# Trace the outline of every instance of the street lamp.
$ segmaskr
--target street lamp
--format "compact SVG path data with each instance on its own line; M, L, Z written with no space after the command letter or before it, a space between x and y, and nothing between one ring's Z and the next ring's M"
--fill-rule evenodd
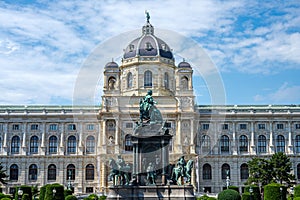
M281 186L280 189L281 200L283 200L283 188Z
M293 186L291 187L290 188L291 200L293 200L294 194L294 187Z
M18 196L19 198L17 199L21 200L23 193L23 191L20 187L18 190Z
M250 195L250 200L252 200L253 187L252 189L251 185L249 189Z
M53 197L55 197L56 192L57 192L55 188L54 187L52 191L53 193Z

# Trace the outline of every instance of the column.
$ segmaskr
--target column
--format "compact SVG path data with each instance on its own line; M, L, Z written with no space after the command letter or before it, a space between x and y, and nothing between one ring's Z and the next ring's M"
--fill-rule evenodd
M177 124L176 139L176 144L175 149L176 147L175 151L178 151L175 153L182 153L182 146L181 141L182 143L181 130L181 120L179 114L177 120Z
M273 137L273 128L272 124L273 126L272 122L269 122L270 130L270 136L269 145L270 149L269 147L269 153L272 153L270 154L274 153Z
M44 155L45 155L46 151L45 140L46 126L45 121L42 125L41 131L42 129L41 142L41 153L39 154Z
M289 120L288 125L288 154L293 154L293 142L291 128L291 123Z
M59 136L61 136L60 139L59 151L59 155L64 155L65 150L64 145L64 123L62 123L60 124L61 128L60 127L61 131L61 135Z
M103 160L101 164L101 188L104 187L106 187L106 170L105 161Z
M192 186L193 184L194 190L195 192L197 189L196 173L196 167L194 167L192 168L191 181ZM198 159L197 156L196 159Z
M256 154L255 147L255 142L254 138L255 140L254 129L254 124L255 123L251 122L251 144L250 145L251 149L250 153L252 154Z
M22 131L22 143L21 148L22 146L21 150L22 148L21 152L21 155L26 155L26 138L27 126L27 122L25 122L24 124L23 122Z
M3 146L3 155L7 155L8 151L9 152L7 144L7 135L8 129L8 125L6 122L6 125L5 123L3 127L4 131Z
M119 146L119 140L120 126L120 122L119 118L116 119L116 123L115 138L115 154L119 154L120 153Z
M79 155L83 155L83 152L84 148L82 144L83 144L83 139L82 141L83 137L83 126L82 122L77 124L79 125L79 143L78 148L79 146L78 151L79 149L78 153Z
M190 141L191 139L190 144L190 154L196 154L195 149L194 139L195 135L194 121L192 118L191 123L191 136Z
M102 153L106 153L106 120L103 120L102 123L102 128L103 126L102 133L102 141L101 144L102 142L102 147L101 151Z
M232 148L233 151L233 155L237 155L238 153L237 152L236 137L236 133L235 122L232 122L233 130L233 142L232 140L233 145L232 143L233 149Z

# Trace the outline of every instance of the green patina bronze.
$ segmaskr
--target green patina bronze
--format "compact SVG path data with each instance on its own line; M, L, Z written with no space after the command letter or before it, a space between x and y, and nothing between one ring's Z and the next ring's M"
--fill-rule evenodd
M162 123L162 116L160 112L156 107L155 105L156 103L153 98L152 95L152 90L147 91L147 95L141 99L139 104L140 106L140 124L147 123Z
M110 181L113 181L113 185L129 185L130 179L129 172L131 169L131 167L127 164L125 162L121 155L118 155L118 157L116 161L112 158L110 158L108 163L111 169L110 171L109 178Z
M193 165L193 160L189 160L188 162L185 161L184 156L181 156L177 162L176 167L174 167L172 171L171 178L174 181L172 182L178 184L176 185L180 185L184 184L183 180L186 178L185 184L186 183L190 184L191 182L191 176Z

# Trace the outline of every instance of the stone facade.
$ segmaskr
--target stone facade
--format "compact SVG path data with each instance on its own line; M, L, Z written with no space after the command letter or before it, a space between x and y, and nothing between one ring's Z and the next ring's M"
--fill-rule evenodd
M101 106L0 106L0 161L7 170L10 180L7 186L2 186L3 191L7 193L13 192L15 186L24 184L41 186L45 184L57 182L66 186L69 182L75 187L75 193L83 193L100 192L108 186L108 159L121 154L126 162L132 163L132 144L130 138L135 126L135 122L139 121L139 100L146 94L149 89L153 90L153 99L158 102L157 107L161 112L165 121L165 125L173 136L169 149L170 153L170 162L175 164L180 155L184 154L186 159L195 159L195 164L192 180L195 190L214 192L218 192L225 186L224 173L226 169L230 169L230 175L231 183L242 188L247 176L247 161L256 156L268 157L281 150L290 156L296 177L300 179L300 107L295 105L285 106L195 106L192 80L193 76L193 70L189 63L183 61L176 66L171 50L165 42L154 36L154 29L148 21L143 27L142 36L130 43L126 49L120 67L116 62L111 62L104 66L104 86ZM148 51L141 51L144 47Z

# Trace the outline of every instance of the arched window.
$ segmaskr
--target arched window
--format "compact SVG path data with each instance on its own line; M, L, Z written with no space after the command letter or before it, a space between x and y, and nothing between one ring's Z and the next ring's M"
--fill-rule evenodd
M297 179L300 179L300 164L298 164L297 167Z
M212 178L212 173L211 166L208 164L204 164L203 167L203 180L211 180Z
M67 153L71 154L75 154L76 152L76 145L77 147L76 137L72 135L73 136L69 136L68 138L67 145Z
M95 151L95 140L94 136L88 136L86 140L86 153L94 153Z
M56 166L54 164L50 164L48 167L48 180L56 180Z
M125 137L125 151L132 151L133 150L133 146L131 141L131 137L128 133Z
M221 136L220 144L221 152L222 153L229 153L229 137L225 135Z
M169 89L169 76L167 72L165 72L164 77L164 85L165 89Z
M110 77L108 80L108 89L110 90L114 90L115 88L116 81L115 77Z
M295 147L296 153L300 153L300 135L297 135L295 139Z
M132 74L130 71L127 75L127 87L128 89L132 88L132 84L133 80L132 81L133 77L132 79Z
M207 135L203 135L202 137L201 146L202 152L209 152L210 150L210 137Z
M267 147L266 137L264 135L260 135L258 138L258 152L261 153L266 153L266 148L267 150L266 146Z
M248 152L248 140L247 136L243 135L241 135L239 139L239 148L240 152Z
M38 142L39 140L37 136L32 136L30 139L30 153L38 153L38 149L39 143Z
M181 78L181 84L180 82L181 88L181 89L186 90L188 89L188 78L185 76Z
M53 137L52 135L49 139L49 152L50 154L54 154L57 153L57 145L58 147L57 141L57 137L53 135Z
M37 179L37 175L38 171L36 170L38 170L36 165L34 164L33 164L29 166L29 175L28 173L29 177L28 179L32 181L38 180Z
M249 175L248 165L244 163L244 164L241 165L240 170L240 175L241 179L248 179Z
M147 70L144 74L144 87L152 87L152 72L148 70L148 72Z
M94 180L94 165L90 164L89 163L86 167L86 180Z
M10 177L9 175L10 179L11 180L17 181L18 179L18 166L15 164L14 164L10 166Z
M67 180L75 180L75 166L73 164L69 164L67 167L67 175L66 173L67 177L66 175Z
M226 179L228 175L230 178L230 166L227 164L223 164L221 170L222 179Z
M277 152L285 152L285 139L283 135L278 135L276 141Z
M20 140L19 136L13 136L12 140L11 141L11 153L13 154L17 154L19 153L20 145Z

